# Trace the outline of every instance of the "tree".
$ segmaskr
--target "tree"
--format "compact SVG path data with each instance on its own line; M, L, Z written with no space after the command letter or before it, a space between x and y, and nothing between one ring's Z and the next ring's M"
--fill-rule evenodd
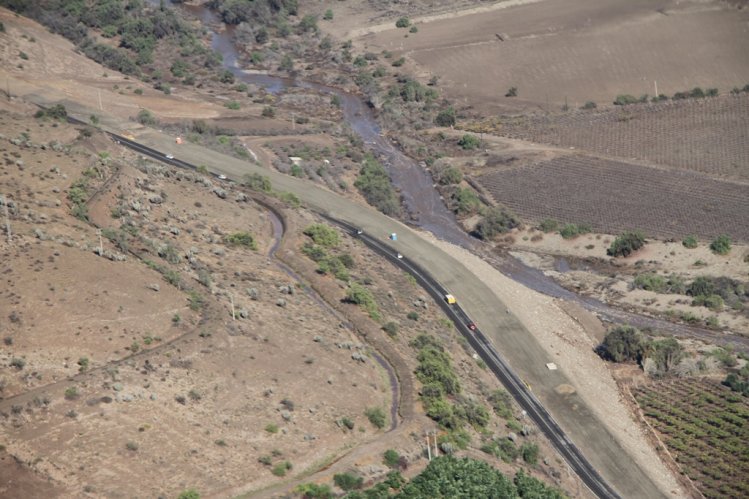
M445 185L458 184L463 180L463 176L461 170L453 166L449 166L443 170L438 174L438 180L441 185Z
M615 240L607 250L607 254L614 257L621 256L625 257L642 248L645 243L645 237L640 231L634 231L632 232L626 232L617 237Z
M151 112L146 109L141 109L138 113L136 118L138 122L144 125L151 126L155 125L158 122Z
M178 499L200 499L200 494L194 489L190 489L183 491L178 497Z
M306 228L303 233L311 238L318 245L326 247L334 247L338 245L340 241L339 233L333 228L323 224L313 224Z
M642 332L635 328L630 326L617 326L609 331L605 337L603 343L596 349L598 354L604 359L616 362L623 362L631 360L635 360L640 361L644 353L648 343Z

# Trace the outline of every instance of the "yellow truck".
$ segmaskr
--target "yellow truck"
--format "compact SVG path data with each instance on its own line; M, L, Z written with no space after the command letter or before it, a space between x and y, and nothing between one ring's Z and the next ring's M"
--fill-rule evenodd
M446 302L449 304L453 304L457 303L457 302L455 298L452 294L446 294L445 297Z

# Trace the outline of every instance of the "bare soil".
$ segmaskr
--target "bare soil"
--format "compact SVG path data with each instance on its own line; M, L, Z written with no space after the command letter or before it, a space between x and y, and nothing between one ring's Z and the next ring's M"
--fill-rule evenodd
M644 0L629 2L578 0L572 3L536 2L485 12L458 11L448 18L417 24L418 34L393 27L359 39L371 49L385 49L407 56L418 64L420 73L439 76L450 97L484 112L500 108L530 108L542 105L548 112L566 103L577 108L587 101L609 103L619 94L654 94L656 81L659 93L670 94L695 87L718 87L723 93L749 81L749 70L744 55L749 49L743 31L747 13L721 2L666 2L657 6ZM503 97L512 86L518 89L518 97Z

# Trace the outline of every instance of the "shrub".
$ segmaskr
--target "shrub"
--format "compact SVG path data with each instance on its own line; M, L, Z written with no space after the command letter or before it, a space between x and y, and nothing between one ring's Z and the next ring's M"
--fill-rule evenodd
M455 205L453 209L457 214L464 215L470 215L478 212L481 207L481 201L475 192L470 188L457 187L451 196L451 199Z
M365 409L365 414L368 419L372 425L379 429L381 429L385 426L387 419L386 415L382 408L378 407L373 407Z
M141 109L138 113L136 117L137 121L142 125L151 126L156 125L157 121L152 113L146 109Z
M275 117L275 112L274 108L270 106L265 106L267 107L264 107L261 113L262 116L267 118L271 118Z
M615 362L623 362L631 360L635 360L639 361L642 357L648 342L644 335L634 327L628 326L617 326L609 331L606 335L602 344L596 350L599 355L603 358Z
M332 9L327 9L324 14L323 17L324 20L329 20L327 21L333 20L334 16Z
M333 496L330 486L326 484L320 485L313 483L306 483L298 486L293 490L304 499L331 499Z
M520 449L520 453L524 461L529 464L534 465L536 464L538 459L539 449L538 445L534 443L530 443L526 442L521 445Z
M200 494L194 489L188 489L179 494L178 498L176 499L200 499Z
M725 255L729 253L731 249L731 240L729 236L725 235L721 235L716 238L710 243L710 248L713 253L721 255Z
M544 233L548 233L556 231L558 227L558 222L555 220L546 218L539 223L538 229L544 232Z
M383 463L387 465L387 466L391 468L395 468L399 467L401 457L398 452L392 449L385 450L383 457Z
M595 102L591 101L587 101L581 108L585 110L595 109L597 108L597 104Z
M718 311L722 310L724 306L724 302L722 297L715 294L709 295L698 295L693 298L692 305L695 306L703 306L712 310Z
M517 95L518 90L517 87L513 87L515 86L509 88L505 95L505 97L516 97Z
M334 247L338 245L340 241L339 232L333 228L323 224L313 224L306 228L303 233L311 238L317 244L324 247Z
M368 154L365 158L356 180L354 184L370 205L375 206L378 210L387 215L396 215L400 213L400 206L398 198L392 186L388 173L385 169L375 158Z
M475 230L476 235L484 240L490 240L499 234L505 233L514 228L519 227L520 223L518 219L511 213L500 207L491 207L486 212L484 216L478 223Z
M435 119L435 123L439 126L448 127L454 126L456 122L456 113L453 107L449 107L443 110L438 113Z
M463 177L462 172L457 168L453 166L449 166L440 172L438 176L438 182L442 185L447 185L458 184L462 181Z
M640 231L635 231L633 232L626 232L616 238L609 248L607 250L607 254L614 257L621 256L625 257L642 248L645 243L645 237Z
M402 17L397 20L395 24L397 28L406 28L410 26L410 20L406 17Z
M573 239L579 236L591 232L591 227L587 225L583 224L565 224L560 231L560 235L565 239Z
M278 463L273 467L271 471L273 475L280 477L286 476L286 472L292 468L292 464L288 461L283 461L285 462Z
M469 134L464 134L458 142L458 144L462 149L466 150L470 150L478 148L480 146L480 142L479 138L473 135Z
M274 423L269 423L271 424L266 425L265 430L267 432L273 434L278 433L279 429L278 425Z
M126 446L127 450L134 452L138 450L139 447L137 443L135 442L130 441L126 443Z
M349 430L353 430L355 426L355 424L353 420L352 420L348 417L344 417L340 419L339 423Z
M252 190L264 192L269 192L272 190L272 186L271 182L269 178L258 173L254 173L250 174L246 174L243 178L242 185Z
M255 250L257 249L257 244L255 241L253 236L247 232L241 231L226 236L225 239L226 244L233 246L240 246Z
M412 311L407 314L407 317L409 320L418 321L419 317L419 315L417 312L413 311Z
M391 322L386 323L382 328L389 336L394 337L396 336L398 331L398 327L396 323L391 321Z
M682 244L685 247L689 249L693 249L697 247L698 243L697 238L693 235L688 235L683 239Z
M15 369L21 370L25 367L26 363L25 359L21 358L12 358L10 362L10 367L17 368Z
M78 398L79 394L77 387L73 386L72 386L70 387L69 387L65 390L64 395L65 399L70 400L74 400Z
M381 316L376 303L370 291L357 283L352 283L349 288L346 295L345 301L359 305L366 310L372 319L378 320Z
M230 101L224 104L224 105L227 109L234 110L239 110L241 106L239 102L235 101Z
M391 65L394 67L399 67L405 64L405 59L404 57L400 57L400 58L392 62Z
M410 29L409 32L412 33L417 33L418 31L418 30L417 26L413 25Z
M496 389L489 397L489 401L496 414L501 418L508 419L513 416L512 405L512 398L508 392L502 389Z
M633 104L638 102L637 98L631 95L627 94L622 94L617 96L613 103L615 105L619 105L621 106Z
M334 477L334 481L335 485L345 491L349 491L359 489L363 486L363 478L355 475L351 473L345 472L347 473L335 474Z

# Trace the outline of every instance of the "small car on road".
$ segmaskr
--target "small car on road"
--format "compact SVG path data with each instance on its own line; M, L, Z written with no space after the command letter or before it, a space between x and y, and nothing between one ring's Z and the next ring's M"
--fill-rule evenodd
M166 154L166 158L171 160L174 159L174 155L170 154Z

